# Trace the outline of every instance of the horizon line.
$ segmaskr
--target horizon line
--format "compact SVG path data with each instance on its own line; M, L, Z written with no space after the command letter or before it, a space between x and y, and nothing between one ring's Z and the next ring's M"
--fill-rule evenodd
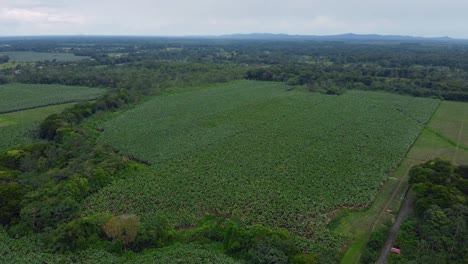
M446 36L427 36L409 35L389 34L367 33L353 33L351 32L336 34L316 35L312 34L295 34L281 33L259 32L252 32L248 33L237 33L215 34L198 34L176 35L163 35L141 34L66 34L43 34L31 35L27 34L23 35L0 35L0 38L13 38L32 37L30 38L39 37L143 37L166 38L219 38L237 36L252 36L256 35L261 36L293 37L315 37L319 38L352 36L371 37L391 37L410 38L421 39L444 40L442 39L451 40L468 40L468 38L462 38Z

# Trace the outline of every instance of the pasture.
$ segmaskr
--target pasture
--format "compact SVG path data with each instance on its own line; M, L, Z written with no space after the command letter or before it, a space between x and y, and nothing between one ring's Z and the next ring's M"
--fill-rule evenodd
M457 164L468 164L468 103L447 101L443 101L435 113L433 117L422 133L421 139L416 142L415 146L408 155L408 158L418 161L426 161L438 157L445 158Z
M320 240L323 247L337 247L343 244L334 235L328 232L326 227L336 208L367 206L373 201L381 185L397 167L439 104L439 100L404 96L377 92L349 91L341 96L333 96L299 90L288 90L288 86L279 83L241 81L205 89L169 94L156 97L118 116L102 125L103 132L99 143L109 144L130 157L149 162L151 166L105 188L90 198L84 207L89 212L134 213L144 218L162 214L169 218L172 224L182 228L193 225L197 219L208 213L229 217L236 217L250 224L260 223L268 226L285 228L301 236Z

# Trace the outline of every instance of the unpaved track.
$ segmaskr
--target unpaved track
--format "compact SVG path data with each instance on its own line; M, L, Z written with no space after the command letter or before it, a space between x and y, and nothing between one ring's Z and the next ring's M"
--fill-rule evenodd
M456 162L457 154L460 144L461 138L463 131L464 125L464 121L462 121L459 131L457 139L457 144L456 148L454 152L454 155L452 159L452 162Z
M409 196L409 189L406 193L404 201L401 207L396 220L394 223L390 233L384 246L381 254L378 261L376 262L379 264L385 264L387 260L388 255L390 252L390 250L395 241L401 224L405 218L409 213L411 210L411 202Z

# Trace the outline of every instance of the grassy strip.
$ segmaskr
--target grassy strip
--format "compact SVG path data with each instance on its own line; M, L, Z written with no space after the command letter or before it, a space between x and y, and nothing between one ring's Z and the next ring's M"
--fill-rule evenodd
M70 104L80 102L93 101L97 99L99 97L94 97L96 98L84 99L75 99L67 100L59 102L48 103L46 104L41 104L34 106L26 107L22 108L18 108L10 110L6 110L0 111L0 114L5 114L19 112L29 110L33 110L39 108L43 108L53 106Z

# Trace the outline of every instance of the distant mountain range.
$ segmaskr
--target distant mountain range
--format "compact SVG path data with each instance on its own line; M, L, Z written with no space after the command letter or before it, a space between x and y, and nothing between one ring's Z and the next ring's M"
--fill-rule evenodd
M389 35L367 34L353 34L353 33L334 35L293 35L283 34L261 33L253 33L249 34L234 34L217 36L216 38L230 39L271 40L311 40L334 41L357 42L381 42L386 41L418 43L419 42L461 42L468 43L468 39L458 39L447 37L421 37L397 35ZM208 38L211 36L205 36Z
M176 36L124 35L77 35L21 36L0 36L0 41L15 40L51 39L57 38L62 39L90 39L94 38L113 39L113 38L118 39L122 38L129 39L135 38L138 39L214 39L239 40L290 41L330 41L343 42L366 43L409 43L456 43L468 45L468 39L459 39L447 37L424 37L397 35L362 34L355 34L351 33L335 35L292 35L284 34L262 33L251 33L247 34L237 34L215 35L198 35Z

